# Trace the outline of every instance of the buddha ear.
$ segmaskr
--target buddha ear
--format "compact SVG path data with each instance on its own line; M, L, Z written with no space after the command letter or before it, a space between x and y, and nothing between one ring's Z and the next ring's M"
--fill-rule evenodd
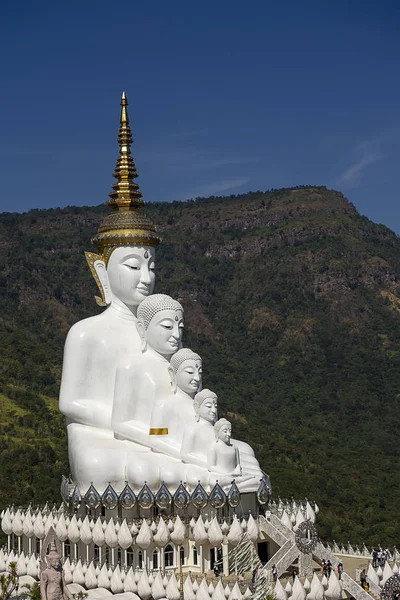
M176 393L177 387L176 375L171 365L168 367L168 371L170 376L171 386L173 393Z
M105 306L111 304L112 298L111 288L109 282L104 256L88 252L85 252L85 257L89 267L95 280L101 294L101 298L95 295L95 299L98 305Z
M136 326L141 342L141 348L142 352L145 352L147 348L147 340L146 331L144 326L142 322L138 321L137 320Z

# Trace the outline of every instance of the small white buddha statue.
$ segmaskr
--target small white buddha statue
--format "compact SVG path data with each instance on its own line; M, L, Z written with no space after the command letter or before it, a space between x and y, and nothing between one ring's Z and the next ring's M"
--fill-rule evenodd
M231 437L232 427L230 422L226 418L221 418L214 424L215 442L209 447L207 455L207 466L209 471L214 472L218 472L224 475L229 475L239 477L242 473L242 468L241 470L239 451L237 447L231 443Z
M194 416L193 399L196 393L201 389L202 377L202 361L200 356L188 348L182 348L171 357L169 368L172 390L170 394L160 398L153 409L151 420L151 431L156 432L162 432L158 436L155 432L150 441L153 450L180 459L183 433L188 422L192 421Z
M210 470L208 451L215 445L215 433L214 426L217 420L218 402L217 395L212 391L205 389L195 395L193 406L196 418L186 425L182 441L181 457L183 461L197 466L196 476L203 486L208 485L213 486L218 479L221 486L229 486L233 478L232 474L228 473L222 478L221 472ZM239 462L243 474L234 477L240 491L255 491L258 487L260 480L264 475L259 466L258 461L249 455L241 454L239 448L235 442L231 440L239 453ZM194 471L187 467L187 481L190 485L194 485ZM209 471L208 476L204 475L204 470Z
M193 403L194 414L190 422L188 422L184 431L183 436L181 450L181 458L183 462L192 464L207 468L207 450L214 441L214 434L213 427L217 419L217 415L218 399L216 394L208 389L204 389L196 394Z

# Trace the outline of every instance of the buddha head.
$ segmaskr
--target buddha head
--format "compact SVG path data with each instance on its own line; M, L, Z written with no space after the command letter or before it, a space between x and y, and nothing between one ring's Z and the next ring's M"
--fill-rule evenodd
M178 388L192 398L194 398L194 395L201 390L202 378L202 360L200 356L188 348L182 348L173 355L170 360L170 373L173 391L175 392Z
M105 217L92 241L97 248L98 254L86 252L86 259L101 293L101 298L96 297L97 304L103 306L113 303L125 305L134 313L141 301L152 293L154 288L154 270L155 248L160 241L154 226L142 210L144 203L138 184L134 180L138 176L131 152L132 133L130 128L127 108L128 102L124 93L121 99L121 112L118 139L120 151L114 173L116 181L107 204L113 211Z
M142 344L142 351L145 352L148 347L169 360L172 355L177 352L181 344L184 325L183 313L183 309L180 303L168 296L163 294L154 294L144 299L139 305L137 312L137 328Z
M217 443L220 439L224 444L230 444L232 429L231 423L225 418L220 418L214 425L214 430Z
M218 399L216 394L208 389L204 389L195 395L193 405L197 421L202 420L208 422L213 425L217 419L217 401Z

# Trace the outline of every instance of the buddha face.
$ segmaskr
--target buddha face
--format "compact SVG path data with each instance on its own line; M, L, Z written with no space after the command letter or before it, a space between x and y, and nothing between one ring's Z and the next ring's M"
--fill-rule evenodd
M117 298L129 307L133 307L138 306L143 299L153 293L155 278L155 249L151 247L130 247L129 246L116 248L112 253L109 260L107 268L107 272L110 285L113 296Z
M227 423L221 426L218 432L218 439L225 443L225 444L229 444L230 443L231 435L232 432L231 425Z
M146 331L146 342L151 348L160 354L170 356L178 350L181 344L184 325L183 317L183 313L180 309L178 311L166 309L158 312L151 320Z
M184 392L192 396L201 389L202 375L202 363L198 360L190 359L184 361L177 370L176 375L176 385Z
M213 424L217 421L217 398L207 398L200 406L197 410L198 417Z

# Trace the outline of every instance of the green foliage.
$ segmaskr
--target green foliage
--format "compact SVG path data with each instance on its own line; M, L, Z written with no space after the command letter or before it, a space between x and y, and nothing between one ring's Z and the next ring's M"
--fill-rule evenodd
M9 572L0 575L0 600L7 600L14 594L18 591L19 586L18 575L16 569L16 562L10 562L9 567Z
M31 584L24 584L24 585L20 591L22 596L26 598L29 598L29 600L41 600L40 584L37 582L35 582Z
M396 544L400 533L397 502L400 484L400 241L393 232L360 216L340 193L321 187L303 187L167 204L155 203L147 206L148 215L159 227L163 240L157 251L157 289L183 301L187 324L184 343L204 356L204 385L218 392L221 416L229 416L236 436L253 445L264 469L270 474L275 495L314 498L320 506L319 531L322 537L340 542ZM84 260L83 251L91 249L90 240L108 209L104 206L33 211L25 214L0 214L0 340L0 508L11 502L25 504L58 501L61 472L68 473L65 426L57 407L63 346L68 329L75 322L99 311L93 298L97 291Z

